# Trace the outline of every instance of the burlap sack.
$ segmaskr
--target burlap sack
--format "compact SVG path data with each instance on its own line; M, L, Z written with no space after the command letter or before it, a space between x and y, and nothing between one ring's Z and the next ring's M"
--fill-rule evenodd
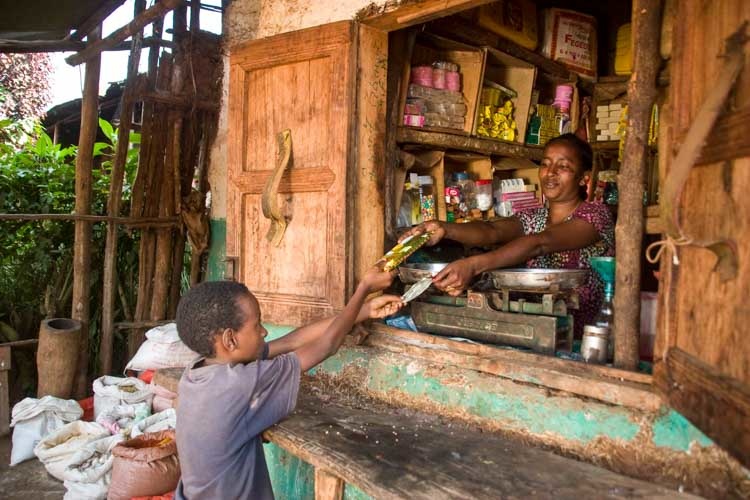
M180 477L180 470L174 430L166 430L154 433L147 433L122 443L115 447L112 452L114 459L108 500L128 500L133 497L140 496L160 495L175 489Z

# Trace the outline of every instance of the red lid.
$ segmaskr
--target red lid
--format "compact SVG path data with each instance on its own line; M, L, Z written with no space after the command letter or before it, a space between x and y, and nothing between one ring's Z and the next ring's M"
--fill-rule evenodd
M486 179L482 179L475 181L476 186L477 185L482 185L491 184L492 182L492 180Z

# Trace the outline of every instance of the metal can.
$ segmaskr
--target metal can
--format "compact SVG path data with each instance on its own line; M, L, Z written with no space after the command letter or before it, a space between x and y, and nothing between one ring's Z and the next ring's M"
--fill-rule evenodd
M586 363L606 364L608 356L609 332L609 328L605 327L599 327L592 325L585 325L583 329L583 336L581 346L581 355Z

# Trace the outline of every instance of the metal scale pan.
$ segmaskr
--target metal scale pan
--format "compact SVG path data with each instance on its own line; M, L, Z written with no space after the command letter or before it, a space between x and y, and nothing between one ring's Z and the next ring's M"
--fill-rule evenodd
M588 274L588 270L578 269L498 269L485 273L491 277L495 288L499 290L508 289L514 290L555 291L571 290L583 284Z

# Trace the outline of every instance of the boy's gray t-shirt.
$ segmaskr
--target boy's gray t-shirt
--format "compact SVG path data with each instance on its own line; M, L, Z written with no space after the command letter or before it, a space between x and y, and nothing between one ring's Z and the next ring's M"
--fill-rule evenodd
M300 380L300 366L296 354L290 353L266 360L252 362L248 364L195 366L199 364L199 360L185 370L179 383L179 397L177 413L176 437L182 476L176 492L175 499L274 499L262 446L261 433L288 415L295 407Z

